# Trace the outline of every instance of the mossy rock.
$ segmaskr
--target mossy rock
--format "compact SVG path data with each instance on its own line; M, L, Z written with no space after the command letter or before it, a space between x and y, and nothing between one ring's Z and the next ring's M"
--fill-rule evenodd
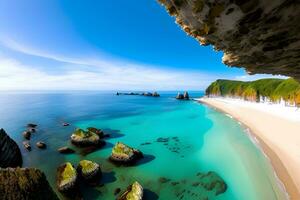
M94 127L88 127L87 130L89 132L97 134L100 138L103 138L104 134L104 132L100 129L98 129Z
M101 144L101 142L100 138L96 133L89 131L85 131L81 129L76 129L72 135L71 136L71 142L76 145L79 146L96 146Z
M138 182L134 182L133 184L129 186L125 192L117 199L119 200L142 200L143 198L143 188Z
M116 143L112 150L111 157L110 155L110 160L116 162L126 164L131 164L143 157L143 156L142 152L138 150L128 146L126 144L119 142L117 143Z
M85 179L87 181L93 183L97 181L98 181L102 174L101 170L100 165L94 162L87 160L81 160L78 165L77 170L81 177Z
M70 193L76 189L77 183L77 174L76 170L70 162L67 162L58 167L57 172L57 186L59 191L66 194Z

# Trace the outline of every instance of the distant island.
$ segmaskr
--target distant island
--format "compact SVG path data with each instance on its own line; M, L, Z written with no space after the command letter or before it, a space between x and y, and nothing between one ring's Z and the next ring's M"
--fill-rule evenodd
M160 97L160 95L156 92L150 93L152 92L140 92L142 93L136 92L117 92L116 95L138 95L143 96L156 97Z
M228 80L224 80L220 79L210 84L206 91L206 95L209 96L237 97L241 98L248 101L253 101L260 102L269 101L274 103L278 103L282 100L286 102L286 104L293 106L300 106L300 83L290 77L289 79L262 79L254 81L243 82L243 81Z

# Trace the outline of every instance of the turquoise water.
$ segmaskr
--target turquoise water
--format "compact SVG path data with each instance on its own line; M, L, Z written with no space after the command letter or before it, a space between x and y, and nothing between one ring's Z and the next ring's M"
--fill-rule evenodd
M83 186L83 193L84 199L115 199L114 192L116 188L124 189L135 180L139 181L146 190L147 199L160 199L164 200L175 199L202 199L231 200L238 199L261 200L284 199L285 197L277 182L270 164L255 144L251 141L243 127L238 123L229 117L204 105L191 101L177 101L173 97L176 93L166 92L159 98L136 96L116 96L112 93L84 92L67 92L58 94L50 93L18 93L0 94L0 124L18 143L22 148L22 132L26 123L33 122L39 125L38 132L31 138L32 147L37 140L44 140L48 146L47 150L39 150L34 147L30 153L22 149L24 166L37 167L44 171L51 185L55 188L55 174L57 166L66 161L70 161L75 165L82 159L89 159L100 163L103 171L102 185L93 188ZM55 149L67 145L72 146L69 142L70 133L77 127L85 128L90 126L94 126L103 129L113 137L108 139L105 147L95 152L85 155L81 154L81 150L73 147L78 153L70 155L60 155ZM107 161L112 147L118 140L139 149L146 155L144 160L131 167L117 167ZM216 172L227 184L228 188L226 192L217 196L211 191L207 191L200 186L194 186L198 179L197 173L206 173L210 171ZM161 137L169 139L167 145L156 140ZM63 120L72 124L68 127L61 127ZM158 180L163 177L171 181L163 183ZM191 93L195 97L201 96L201 93Z

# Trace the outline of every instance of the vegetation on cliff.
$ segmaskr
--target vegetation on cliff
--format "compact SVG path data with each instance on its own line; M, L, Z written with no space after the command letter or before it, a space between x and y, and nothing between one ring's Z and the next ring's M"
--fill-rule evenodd
M242 98L249 101L256 101L258 102L262 100L266 100L266 98L271 101L276 103L282 100L282 99L286 102L291 105L295 105L300 106L300 83L291 78L288 79L262 79L254 81L242 82L244 81L226 80L218 80L212 83L206 90L206 96L214 96L235 97Z

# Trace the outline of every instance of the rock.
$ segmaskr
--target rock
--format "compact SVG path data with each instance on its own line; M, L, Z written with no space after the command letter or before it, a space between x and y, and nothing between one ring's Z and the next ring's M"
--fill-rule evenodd
M26 125L28 126L26 127L31 128L36 128L38 126L36 124L30 123Z
M245 68L248 73L253 74L262 74L266 73L271 74L279 74L293 77L300 81L300 67L299 36L300 24L298 20L300 17L300 5L299 1L291 1L281 0L275 1L263 0L259 1L257 0L239 1L225 0L221 1L217 0L157 0L163 4L170 15L175 16L177 25L178 23L185 32L195 38L202 45L213 45L215 50L225 52L222 60L226 65Z
M9 168L3 169L3 167L0 171L0 192L1 196L0 199L7 200L42 200L40 199L47 200L59 200L57 196L50 186L48 182L44 173L37 169L31 168Z
M22 166L22 156L19 148L16 142L8 136L4 129L0 129L0 166L1 168L12 167L18 167ZM1 191L0 193L1 195Z
M40 141L36 143L36 146L41 149L45 149L46 148L46 144L44 142Z
M142 200L143 198L143 188L138 182L134 182L134 183L127 188L127 190L116 200Z
M72 193L76 191L77 187L77 174L76 170L72 165L71 163L67 162L58 167L57 172L57 179L56 177L57 183L57 187L60 192L68 196L72 195Z
M87 129L88 131L96 134L101 138L105 137L104 136L104 132L100 129L98 129L94 127L88 127Z
M71 136L71 142L75 145L79 146L80 147L95 146L99 147L104 145L104 142L100 140L100 138L96 133L89 131L85 131L81 129L76 129L74 133Z
M161 183L166 183L170 181L170 179L164 177L160 177L158 181Z
M65 122L61 124L64 126L69 126L70 124Z
M183 99L189 100L189 95L187 91L185 91L183 97L185 98Z
M177 99L181 100L185 98L184 97L181 93L178 93L176 97L176 99Z
M203 186L206 190L211 191L215 190L214 191L217 196L218 195L225 192L227 189L227 185L223 179L217 174L214 172L209 172L207 173L198 173L197 175L200 179L200 184L202 188Z
M116 195L120 193L121 191L121 189L120 188L116 188L114 191L114 195Z
M31 146L29 142L27 141L23 141L23 145L25 148L26 149L29 151L31 151Z
M160 97L160 95L156 92L154 92L153 95L153 97Z
M100 165L94 162L87 160L84 160L80 161L78 166L77 169L79 175L85 180L90 183L93 183L98 181L102 174L101 170Z
M58 149L59 152L63 154L70 154L76 152L74 150L68 147L62 147Z
M119 142L117 143L116 143L112 150L112 151L111 155L109 159L113 162L121 164L132 164L143 157L143 156L142 152L136 149L130 147L120 142Z
M23 133L23 137L28 140L30 140L31 136L31 132L29 131L24 131Z
M145 92L144 94L143 92L143 96L153 96L153 94L149 92Z

